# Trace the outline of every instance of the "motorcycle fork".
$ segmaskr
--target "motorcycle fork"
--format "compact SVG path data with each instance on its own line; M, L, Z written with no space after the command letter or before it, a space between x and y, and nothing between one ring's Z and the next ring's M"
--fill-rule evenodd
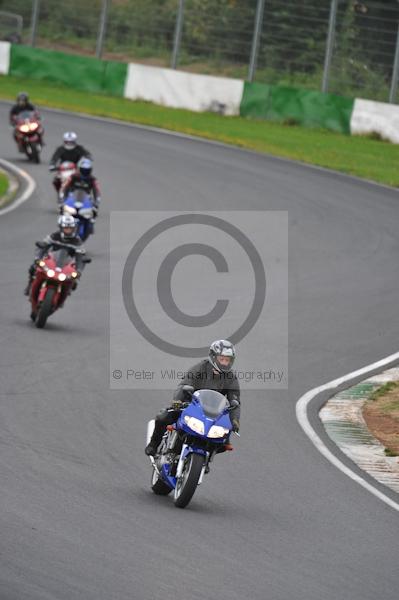
M45 288L47 288L47 283L45 280L41 285L37 299L37 303L38 305L42 303L45 295Z
M187 456L187 452L188 444L183 443L181 452L176 472L176 479L179 479L182 475L185 460ZM203 456L205 460L204 461L198 483L199 486L202 482L206 466L209 459L209 452L206 452Z

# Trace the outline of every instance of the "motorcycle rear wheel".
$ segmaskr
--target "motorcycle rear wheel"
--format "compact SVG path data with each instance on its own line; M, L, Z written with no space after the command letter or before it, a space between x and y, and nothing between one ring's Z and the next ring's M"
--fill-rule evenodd
M52 311L52 303L55 290L54 288L48 288L44 299L36 315L35 324L37 328L43 328L45 325L48 318Z
M184 466L182 476L177 480L174 492L174 503L176 507L185 508L191 500L196 490L204 463L204 458L202 455L191 453L187 458Z

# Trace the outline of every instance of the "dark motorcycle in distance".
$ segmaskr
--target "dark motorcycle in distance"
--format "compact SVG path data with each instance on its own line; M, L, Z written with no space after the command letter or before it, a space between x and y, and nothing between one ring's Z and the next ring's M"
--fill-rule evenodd
M23 111L14 120L14 136L20 152L25 153L29 160L37 164L40 163L40 158L43 142L43 136L44 130L42 126L39 114L35 111Z
M75 255L80 253L80 249L68 244L60 244L54 245L47 255L36 261L36 268L30 291L31 313L31 318L37 328L43 328L49 316L54 313L57 309L62 308L67 297L76 286L76 282L79 276L75 262ZM40 248L46 247L43 242L36 242L36 246ZM84 257L83 262L87 263L91 262L91 259Z

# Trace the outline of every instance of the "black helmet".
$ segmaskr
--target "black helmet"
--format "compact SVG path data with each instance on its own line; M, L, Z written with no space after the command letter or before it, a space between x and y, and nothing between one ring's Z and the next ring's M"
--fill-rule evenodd
M29 99L28 94L24 92L20 92L17 97L17 104L20 105L25 105L28 103Z
M230 341L221 339L223 340L217 340L212 343L209 350L208 360L212 365L214 369L221 373L226 373L231 371L236 355L235 349L233 345ZM230 361L225 365L220 363L218 359L220 357L229 357Z
M77 223L75 219L72 215L61 215L58 220L58 223L61 234L61 236L65 241L76 236L77 227Z
M86 178L90 176L92 171L92 162L90 159L86 158L82 158L79 162L79 171L83 178Z

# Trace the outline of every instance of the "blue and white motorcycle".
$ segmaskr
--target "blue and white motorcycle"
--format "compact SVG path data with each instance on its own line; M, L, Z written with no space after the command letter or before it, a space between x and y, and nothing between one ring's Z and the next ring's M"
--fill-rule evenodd
M193 392L193 387L184 385L185 392L192 393L191 402L183 404L183 409L176 423L168 427L155 457L150 457L153 468L151 487L154 493L158 495L167 495L174 489L174 505L180 508L186 507L192 498L197 488L202 482L204 475L209 472L211 463L216 453L232 449L231 445L227 443L232 430L232 424L228 413L238 405L230 406L225 396L216 391L204 389ZM150 440L154 429L155 421L150 420L147 427L147 445Z
M64 200L62 208L62 213L74 216L78 221L78 234L84 242L90 235L94 233L95 211L93 201L90 195L83 190L78 189L69 194Z

